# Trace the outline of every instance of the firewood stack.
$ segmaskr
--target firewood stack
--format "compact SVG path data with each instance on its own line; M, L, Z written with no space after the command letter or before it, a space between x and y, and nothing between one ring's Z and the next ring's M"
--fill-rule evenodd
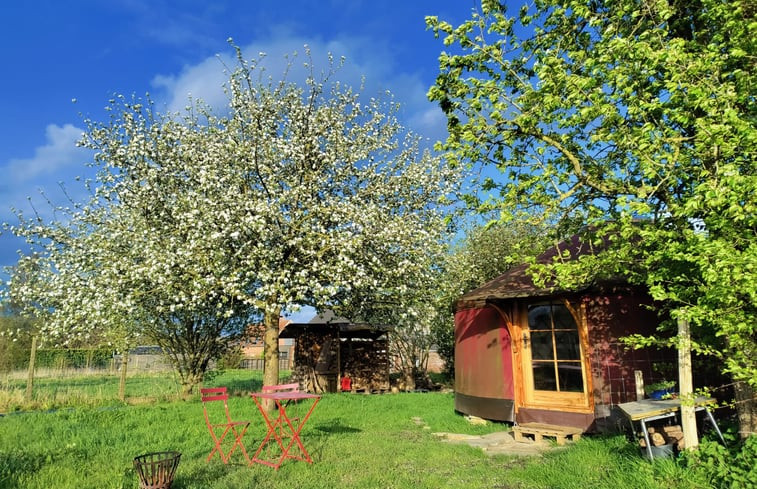
M648 430L651 444L656 447L672 443L674 443L679 451L684 449L683 431L680 425L673 425L660 428L649 427ZM644 438L640 438L639 443L642 448L646 448L646 443Z

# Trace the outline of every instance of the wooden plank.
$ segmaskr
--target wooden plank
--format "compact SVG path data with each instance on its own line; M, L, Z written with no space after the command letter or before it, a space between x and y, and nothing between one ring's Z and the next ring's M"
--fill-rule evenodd
M637 401L643 400L645 396L644 385L643 374L641 370L635 370L634 373L635 379L636 393L636 397Z

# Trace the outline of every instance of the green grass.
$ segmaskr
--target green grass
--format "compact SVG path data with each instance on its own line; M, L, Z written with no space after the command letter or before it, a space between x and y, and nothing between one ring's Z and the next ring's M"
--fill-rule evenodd
M286 461L278 471L261 465L243 466L241 456L226 466L217 457L207 464L205 459L212 445L204 423L200 399L161 401L149 404L128 405L113 402L109 405L65 408L50 412L13 413L0 418L0 488L138 488L131 462L135 456L153 451L179 450L182 456L173 488L177 489L202 488L484 488L500 489L575 488L666 488L707 488L672 459L648 464L623 437L585 437L565 450L556 451L542 458L526 459L486 456L481 450L464 445L442 443L432 432L449 432L479 434L506 429L503 425L472 426L454 411L452 393L406 393L379 395L337 394L323 396L301 436L315 463L311 465L297 461ZM230 399L230 408L237 417L254 421L244 441L251 455L264 433L262 418L247 393L260 387L259 375L234 370L211 380L207 385L228 385L235 396ZM164 394L158 389L141 387L152 393L161 400ZM421 418L424 423L416 423L413 418Z

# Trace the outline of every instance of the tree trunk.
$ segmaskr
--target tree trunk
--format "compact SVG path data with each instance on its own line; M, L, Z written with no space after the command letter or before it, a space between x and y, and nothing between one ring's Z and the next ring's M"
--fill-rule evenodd
M202 373L187 373L181 377L182 392L182 396L185 400L191 398L194 394L196 387L201 385L203 380L204 374Z
M734 390L739 423L739 435L743 440L757 433L757 398L755 395L755 389L745 381L737 381L734 386Z
M693 385L691 362L691 343L690 326L688 320L678 319L678 352L679 374L679 394L681 401L681 420L685 446L686 450L695 450L699 444L696 423L694 400Z
M33 396L33 388L35 367L36 361L37 339L37 335L32 335L32 342L30 352L28 371L27 382L25 396L25 401L31 401Z
M403 371L404 390L410 392L416 389L416 385L415 380L414 369L406 366Z
M280 308L277 308L272 311L267 309L264 316L264 365L263 386L277 385L279 381L279 328ZM266 411L270 412L273 405L272 401L265 399L263 404Z
M121 358L120 374L119 383L119 387L118 396L121 401L125 401L125 391L127 372L128 363L129 359L128 354L128 349L124 349Z

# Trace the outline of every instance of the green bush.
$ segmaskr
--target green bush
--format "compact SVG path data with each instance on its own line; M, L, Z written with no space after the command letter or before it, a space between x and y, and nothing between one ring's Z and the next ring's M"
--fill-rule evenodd
M703 440L697 451L685 455L688 465L710 484L713 489L748 489L757 487L757 435L752 435L742 441L732 443L730 447L726 447L719 443L713 441Z
M58 348L52 348L50 349L40 349L37 351L36 362L36 367L61 369L66 368L108 368L112 359L112 350L103 348L66 349Z
M31 344L31 336L28 331L32 328L32 321L16 316L0 316L0 372L8 372L27 368Z
M216 366L219 370L235 369L239 368L241 362L244 357L244 354L242 350L239 346L233 346L226 350L226 351L218 360Z

